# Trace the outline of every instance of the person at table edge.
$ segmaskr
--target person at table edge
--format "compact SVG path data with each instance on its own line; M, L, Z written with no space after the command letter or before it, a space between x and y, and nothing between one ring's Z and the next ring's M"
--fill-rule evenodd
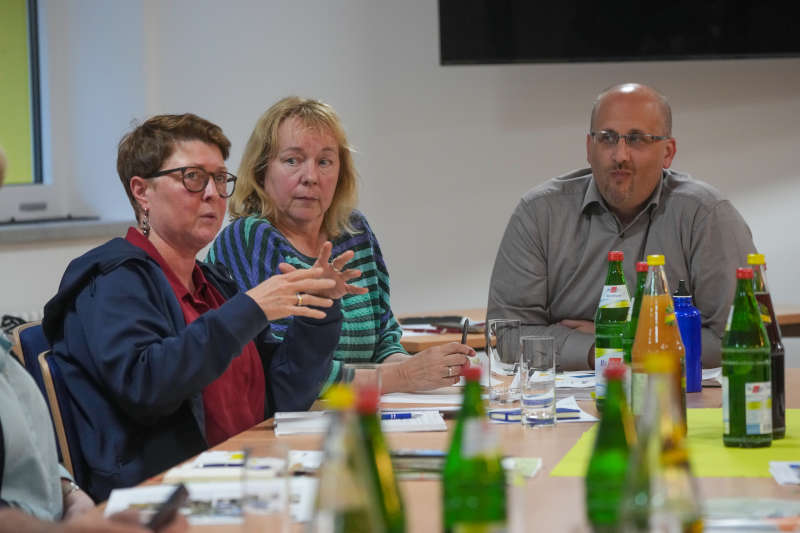
M735 269L745 263L747 253L756 252L749 227L734 206L712 187L670 167L676 152L676 141L672 134L672 115L668 100L654 88L633 82L613 86L600 93L594 102L586 142L587 159L590 166L546 181L524 195L512 214L499 247L491 278L486 318L517 318L523 322L523 334L541 334L554 336L560 369L594 368L594 316L607 270L607 251L620 249L625 253L624 270L630 292L634 286L636 261L645 260L648 254L665 254L665 269L670 289L675 290L680 279L686 280L694 302L702 316L702 358L704 367L720 366L721 340L735 288Z
M225 267L197 262L196 255L213 240L223 221L228 196L235 189L236 179L224 166L231 144L218 126L193 114L154 116L136 127L120 141L117 164L119 177L133 207L139 227L129 229L125 238L115 238L70 262L57 293L45 306L43 328L69 389L71 411L80 437L78 445L88 465L86 491L97 500L105 499L113 488L136 484L264 420L277 410L306 410L316 398L329 371L341 324L340 287L346 285L346 274L335 272L328 264L330 245L321 251L322 267L282 274L241 293ZM272 337L270 322L293 314L293 325L281 341Z

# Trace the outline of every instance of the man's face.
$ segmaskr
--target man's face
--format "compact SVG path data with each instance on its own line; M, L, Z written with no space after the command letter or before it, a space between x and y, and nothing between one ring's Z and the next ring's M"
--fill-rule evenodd
M638 146L629 146L626 140L620 138L616 145L604 145L587 135L587 159L592 169L599 191L611 209L624 221L630 220L640 211L659 183L663 168L668 168L675 154L676 148L674 139L661 140ZM666 134L663 110L654 96L640 89L608 93L596 107L592 132L613 131L620 135L639 133L661 136Z

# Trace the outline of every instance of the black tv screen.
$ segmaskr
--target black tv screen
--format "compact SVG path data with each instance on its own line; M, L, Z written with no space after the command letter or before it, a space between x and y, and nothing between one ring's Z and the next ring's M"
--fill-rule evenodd
M533 62L573 62L708 59L800 56L800 2L793 0L688 1L650 2L623 0L600 2L582 2L575 0L556 0L551 2L516 0L439 0L440 51L442 65Z

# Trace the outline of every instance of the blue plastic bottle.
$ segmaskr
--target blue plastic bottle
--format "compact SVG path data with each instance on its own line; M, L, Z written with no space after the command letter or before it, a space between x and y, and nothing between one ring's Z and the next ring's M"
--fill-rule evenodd
M702 388L702 370L701 317L700 312L693 306L691 296L688 291L684 280L679 280L679 286L673 296L676 316L685 350L685 362L686 392L700 392Z

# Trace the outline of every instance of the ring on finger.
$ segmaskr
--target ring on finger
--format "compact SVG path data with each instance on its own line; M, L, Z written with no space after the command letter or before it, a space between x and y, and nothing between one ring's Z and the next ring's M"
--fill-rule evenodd
M297 299L296 306L302 306L302 299L303 301L302 295L298 292L297 291L296 296Z
M448 377L452 377L453 373L453 371L452 366L448 366Z

